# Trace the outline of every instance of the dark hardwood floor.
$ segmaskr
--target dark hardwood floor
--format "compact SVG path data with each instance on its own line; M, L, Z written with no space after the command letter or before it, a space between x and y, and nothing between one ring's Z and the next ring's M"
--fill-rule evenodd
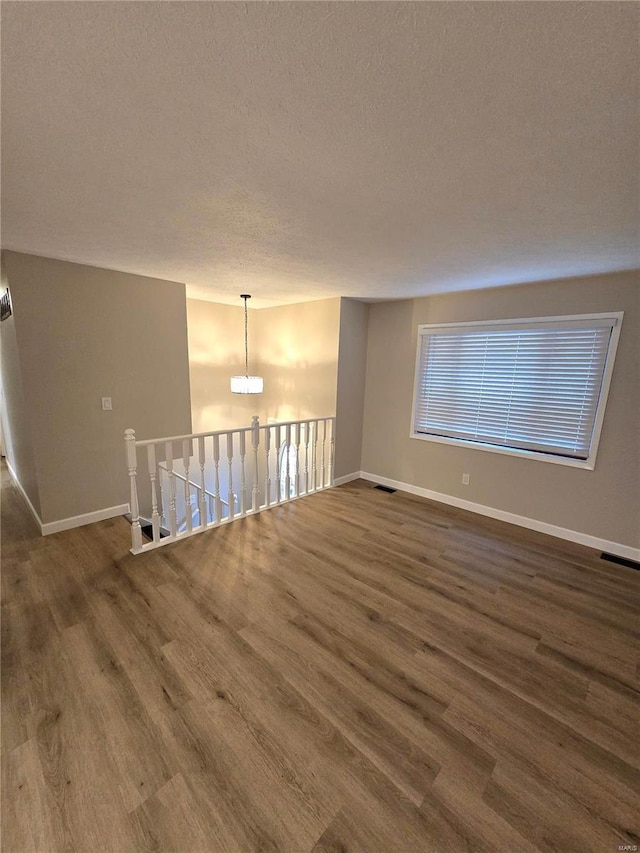
M2 656L3 846L5 853L92 851L296 851L486 851L490 853L541 851L614 851L640 845L638 690L640 572L600 560L596 552L399 493L387 495L360 480L137 557L130 555L130 527L120 518L41 539L5 470L3 497Z

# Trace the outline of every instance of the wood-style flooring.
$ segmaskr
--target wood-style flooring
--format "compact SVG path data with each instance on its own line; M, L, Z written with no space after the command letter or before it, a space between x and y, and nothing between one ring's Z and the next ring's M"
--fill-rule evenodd
M3 851L7 853L74 851L178 851L182 853L241 851L441 851L503 853L612 851L640 847L638 691L640 572L603 561L591 550L403 494L386 494L359 480L146 554L131 556L128 523L120 518L40 539L20 496L6 474L3 501L2 653Z

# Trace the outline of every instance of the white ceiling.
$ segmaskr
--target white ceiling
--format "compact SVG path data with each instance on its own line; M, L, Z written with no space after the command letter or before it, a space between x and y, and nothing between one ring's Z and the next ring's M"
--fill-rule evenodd
M237 2L3 2L2 7L3 246L17 250L186 282L191 295L238 304L238 293L253 292L255 306L341 295L374 300L640 267L638 201L638 3L465 2Z

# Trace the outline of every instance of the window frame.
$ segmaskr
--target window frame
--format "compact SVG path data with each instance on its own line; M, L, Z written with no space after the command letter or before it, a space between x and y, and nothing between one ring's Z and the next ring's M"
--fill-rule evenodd
M416 357L414 377L410 430L409 437L415 439L494 453L590 470L594 470L598 451L624 313L623 311L569 315L562 315L495 320L468 321L419 325L416 342ZM545 452L491 444L471 439L432 435L416 432L415 422L421 362L422 336L443 328L450 331L456 328L462 331L477 328L536 323L550 324L586 320L614 320L608 348L600 393L594 423L589 455L587 459L577 459Z

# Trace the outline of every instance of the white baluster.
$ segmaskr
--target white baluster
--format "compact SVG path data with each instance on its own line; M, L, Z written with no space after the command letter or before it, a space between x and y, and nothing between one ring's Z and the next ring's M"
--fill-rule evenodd
M265 506L269 508L271 500L271 487L270 464L271 429L268 425L264 430L265 452L265 463L266 467L265 482Z
M200 469L200 482L199 503L200 527L206 527L208 523L206 496L205 471L205 441L203 436L198 438L198 457Z
M192 533L193 525L193 507L191 501L191 488L189 480L190 470L190 456L191 448L189 439L183 439L183 461L185 476L184 486L185 502L185 512L187 531Z
M215 483L214 487L215 493L215 520L216 524L221 521L222 513L222 506L220 494L219 464L220 460L220 449L219 436L214 434L213 439L213 452L215 471Z
M278 424L275 429L276 443L276 502L281 503L281 466L280 462L281 456L281 428Z
M153 541L158 542L160 538L160 517L158 511L157 486L157 469L155 445L148 445L147 450L149 475L151 483L151 491L152 513L151 517Z
M158 469L159 503L160 523L161 527L166 527L165 497L163 474L162 473L164 469L160 466Z
M318 429L318 421L314 420L312 424L312 491L317 490L317 451Z
M173 468L173 453L172 442L165 442L166 466L168 474L169 486L169 527L171 537L175 537L177 533L176 495L175 490L175 480Z
M260 435L260 428L259 419L256 414L252 419L251 434L251 438L254 457L254 472L252 498L252 508L253 512L259 511L259 479L258 454Z
M232 472L233 450L233 433L230 432L226 434L227 457L228 463L228 493L229 517L233 518L235 514L235 503L233 491L233 476Z
M239 434L239 450L241 462L241 514L246 516L246 475L245 468L246 446L246 433L243 429Z
M285 431L285 438L286 444L285 448L286 464L286 475L285 479L286 489L286 501L290 500L290 460L289 453L291 442L291 425L287 424Z
M295 458L295 477L294 481L295 495L297 498L300 494L300 456L299 452L300 448L300 436L301 424L297 423L294 427Z
M331 430L330 449L330 457L329 480L329 485L333 487L334 481L334 471L335 449L335 419L330 419Z
M327 423L325 418L323 422L322 440L321 461L321 488L324 488L326 484L325 479L325 473L326 475L325 466L326 445L327 431Z
M304 425L305 441L304 439L305 453L304 474L305 490L305 494L309 493L309 441L310 423L306 422Z
M135 438L135 432L132 428L125 430L125 441L127 464L130 481L130 509L132 520L132 549L135 554L142 550L142 533L139 514L139 507L137 491L137 458Z

